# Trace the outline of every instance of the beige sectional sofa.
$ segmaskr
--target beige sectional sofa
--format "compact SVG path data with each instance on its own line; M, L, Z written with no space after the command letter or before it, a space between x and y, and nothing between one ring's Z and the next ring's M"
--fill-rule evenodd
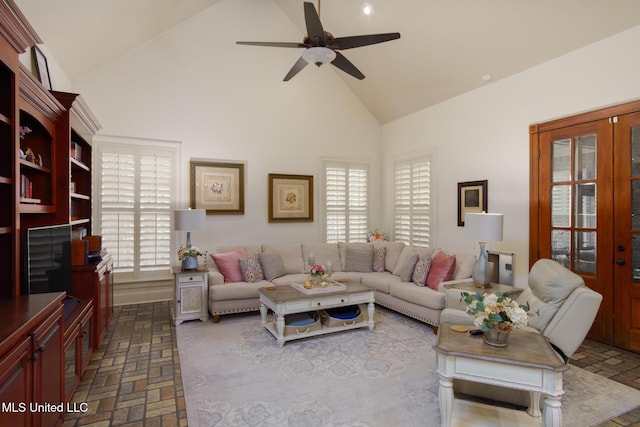
M406 245L398 242L377 241L372 243L342 243L298 244L230 246L217 247L208 260L209 276L209 311L214 318L214 322L219 322L219 315L260 310L258 289L273 284L277 286L306 281L309 255L313 254L316 263L324 265L331 261L335 280L347 279L357 281L374 289L376 303L432 325L436 331L440 321L440 314L445 307L445 293L438 290L447 282L439 281L434 287L434 281L442 277L451 281L470 280L476 256L468 254L457 254L448 275L444 274L435 267L436 256L440 250ZM212 258L233 255L236 250L260 259L265 279L245 282L244 277L228 271L233 265L234 259L215 262ZM428 274L432 287L413 283L414 274L420 275L415 266L419 262L427 262L427 256L435 262ZM451 256L443 252L437 259L447 258L451 263ZM226 273L226 282L221 270ZM222 269L217 264L225 264Z

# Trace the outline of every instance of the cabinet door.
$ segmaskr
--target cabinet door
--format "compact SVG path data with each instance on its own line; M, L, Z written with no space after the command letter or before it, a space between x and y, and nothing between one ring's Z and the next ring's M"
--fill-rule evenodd
M31 416L28 411L28 407L20 407L19 404L28 405L32 390L32 363L30 359L31 341L31 337L25 337L15 348L0 360L0 403L3 405L0 411L0 426L32 426ZM5 407L4 405L13 405L13 407Z
M79 356L79 371L81 375L86 368L90 360L93 353L94 343L93 310L90 310L85 317L81 320L79 342L80 340L79 349L80 358Z
M65 373L64 394L66 403L70 400L80 378L80 372L78 369L78 341L79 327L77 324L70 335L67 343L66 341L64 349L65 357Z
M63 403L64 369L63 339L62 328L62 305L34 331L33 336L34 356L34 401L38 403L48 403L54 405ZM42 412L34 414L35 418L41 421L35 425L48 426L54 426L62 415L55 412Z
M203 308L205 300L205 291L204 282L188 284L181 284L178 286L177 305L177 312L180 317L192 315L201 315L203 312Z

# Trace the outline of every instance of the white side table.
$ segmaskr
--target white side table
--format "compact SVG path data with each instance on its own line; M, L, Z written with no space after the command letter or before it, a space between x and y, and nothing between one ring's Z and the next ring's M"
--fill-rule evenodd
M187 320L199 319L202 321L208 321L208 276L207 271L183 271L180 266L172 267L174 278L175 289L173 310L174 312L174 324L178 325Z

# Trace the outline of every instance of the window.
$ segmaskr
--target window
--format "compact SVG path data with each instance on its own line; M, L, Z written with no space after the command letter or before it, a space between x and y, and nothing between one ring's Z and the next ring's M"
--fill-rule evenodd
M327 161L325 165L325 196L326 218L326 239L327 243L344 242L366 242L368 227L368 171L369 167L367 163L350 163Z
M395 195L394 226L394 239L408 244L420 246L430 246L431 242L431 179L431 154L408 160L396 162L394 166L394 191Z
M114 271L121 280L143 280L165 276L171 261L171 217L174 195L175 159L177 155L177 148L165 143L142 145L138 141L127 144L107 142L96 143L97 189L96 202L97 210L96 233L102 235L102 244L114 257Z

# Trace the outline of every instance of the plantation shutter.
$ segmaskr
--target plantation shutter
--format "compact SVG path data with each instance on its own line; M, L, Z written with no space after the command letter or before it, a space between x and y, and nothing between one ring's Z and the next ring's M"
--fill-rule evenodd
M431 157L428 156L401 162L397 162L394 167L394 190L395 194L394 207L394 239L408 244L420 246L429 246L431 242L430 232L431 228Z
M368 221L368 164L353 164L333 162L326 162L325 173L326 241L330 243L343 242L362 242L367 241Z
M141 279L158 277L166 274L171 262L171 215L173 202L176 149L159 148L104 143L99 145L98 153L99 179L99 210L97 223L100 229L103 245L114 257L114 272L124 279Z

